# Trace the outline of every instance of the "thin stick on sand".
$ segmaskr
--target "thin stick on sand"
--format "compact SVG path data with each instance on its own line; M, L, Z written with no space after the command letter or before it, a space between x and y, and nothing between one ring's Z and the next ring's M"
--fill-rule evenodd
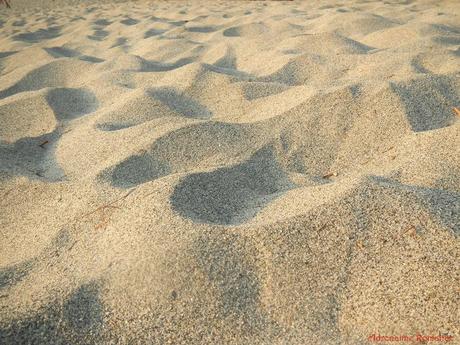
M120 201L127 198L136 188L132 188L132 189L122 196L108 203L104 204L89 212L77 218L81 219L85 218L100 211L101 213L99 222L95 225L95 229L105 229L107 226L110 220L110 215L106 213L107 208L108 209L119 209L120 207L113 205Z
M458 107L453 107L453 111L456 115L460 116L460 109L456 108Z
M338 173L336 172L331 172L329 173L328 173L322 176L325 179L338 176Z
M49 142L50 141L46 140L44 141L40 144L37 146L41 146L39 147L44 148L45 145L49 143Z
M106 204L102 205L91 211L87 213L80 217L81 218L85 218L99 211L100 210L104 210L104 209L112 207L113 208L118 208L115 206L113 206L114 204L123 199L124 199L130 195L135 189L136 188L134 188L129 191L129 192L122 196Z

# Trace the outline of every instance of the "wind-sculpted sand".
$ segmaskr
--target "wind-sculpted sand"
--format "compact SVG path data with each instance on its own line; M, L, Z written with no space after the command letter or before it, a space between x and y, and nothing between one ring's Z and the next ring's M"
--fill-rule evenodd
M460 4L456 1L398 1L180 2L40 1L28 9L25 2L11 0L12 10L0 9L0 344L371 344L371 335L406 336L448 336L459 344L460 223Z

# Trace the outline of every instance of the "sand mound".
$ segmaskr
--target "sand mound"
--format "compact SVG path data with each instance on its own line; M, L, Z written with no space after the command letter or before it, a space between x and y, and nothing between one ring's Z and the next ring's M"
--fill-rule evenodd
M31 92L27 95L23 94L19 96L14 96L0 102L0 115L2 119L2 124L0 131L2 140L12 142L25 137L37 137L47 133L52 132L56 125L56 119L52 110L43 93L44 92Z
M104 172L103 176L108 176L114 185L131 187L168 174L187 171L225 164L251 154L252 150L261 146L269 139L262 136L263 131L255 129L242 125L237 125L215 122L186 126L172 131L155 140L152 146L147 150L143 150L140 155L131 156L109 169L110 173ZM236 141L239 145L235 146Z
M355 11L353 12L337 12L339 13L329 15L327 19L322 17L315 20L318 24L316 31L333 31L348 37L353 37L351 38L360 37L370 34L374 32L391 28L396 26L399 24L397 20L395 21L388 19L383 16L371 13L364 13Z
M63 88L56 88L49 91L46 98L49 105L53 110L56 117L60 120L67 120L90 113L96 110L98 105L97 99L91 91L83 89Z
M109 131L114 131L138 125L163 116L175 116L176 114L168 107L159 101L154 99L151 92L143 89L130 92L115 103L101 112L98 116L98 122L97 127L102 130ZM133 118L132 115L134 111L138 115Z
M250 23L252 24L247 24L239 26L231 27L223 31L223 35L227 37L256 37L262 34L266 33L271 29L262 23Z
M460 279L460 146L459 117L455 109L460 109L460 51L459 4L453 1L255 2L169 2L105 0L39 0L32 10L27 0L13 0L13 10L0 9L0 309L0 344L350 344L372 344L371 335L410 336L451 336L454 344L460 339L457 302Z
M278 47L280 49L287 53L292 52L294 53L302 51L314 52L316 54L321 54L321 55L337 53L348 54L364 54L373 48L352 39L340 35L336 33L317 33L315 34L306 34L297 36L283 40Z
M88 69L88 64L82 61L58 60L37 68L29 72L12 86L1 91L0 92L0 99L1 99L11 96L20 92L38 90L47 87L61 87L73 85L78 83L78 79L82 77L82 73L78 73L76 71L83 70L83 75L89 72Z

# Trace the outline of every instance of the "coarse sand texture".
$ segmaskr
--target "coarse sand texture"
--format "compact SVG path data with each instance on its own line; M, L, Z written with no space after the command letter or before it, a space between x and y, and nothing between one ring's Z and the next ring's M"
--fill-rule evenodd
M431 337L442 336L452 344L460 344L460 4L457 0L170 1L128 0L10 0L11 10L0 4L0 345L78 345L141 344L158 345L369 345L384 337L413 337L404 341L377 341L384 344L441 344Z

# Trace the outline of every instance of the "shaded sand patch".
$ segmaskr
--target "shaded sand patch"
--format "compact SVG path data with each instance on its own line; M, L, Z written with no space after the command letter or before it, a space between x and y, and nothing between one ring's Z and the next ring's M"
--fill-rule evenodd
M159 89L155 89L149 90L150 95L161 102L172 110L181 114L186 117L197 118L210 118L212 115L210 111L204 106L200 104L192 98L187 97L186 95L182 94L171 88L161 88Z
M103 322L103 309L98 294L98 287L96 283L89 283L81 286L77 289L64 301L56 301L34 315L20 320L16 320L6 327L0 329L3 334L2 340L8 343L14 343L18 337L25 339L29 342L44 343L53 343L84 342L100 332ZM38 328L42 332L37 332ZM55 325L59 322L59 326Z
M189 175L176 187L171 198L172 206L182 215L198 221L221 224L234 225L245 221L254 216L258 209L282 192L294 187L277 163L272 148L268 147L256 152L248 161L232 167L218 169L214 171Z
M147 155L142 155L138 156L132 156L127 159L121 164L117 166L112 170L110 178L114 186L125 188L135 186L158 178L167 175L170 171L166 162L158 161Z
M425 78L411 81L407 83L394 84L393 87L401 98L405 106L408 120L413 130L419 132L449 126L456 120L452 104L460 104L459 87L460 84L456 81L449 78L430 76Z
M60 36L60 27L50 27L46 29L40 29L34 32L26 33L22 33L17 35L13 37L14 40L29 43L38 43L42 41L51 39L56 38Z
M58 120L69 120L89 113L97 109L98 105L97 99L91 91L83 89L61 88L57 88L49 91L47 95L47 99L48 103L53 110L55 115Z

